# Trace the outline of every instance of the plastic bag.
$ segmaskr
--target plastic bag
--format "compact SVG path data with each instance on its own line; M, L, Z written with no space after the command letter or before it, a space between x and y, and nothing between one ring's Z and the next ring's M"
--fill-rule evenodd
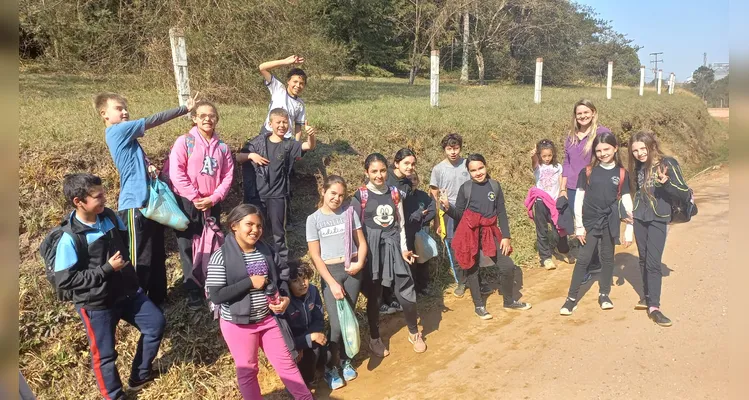
M140 209L141 213L147 218L179 231L186 231L189 222L188 219L178 206L176 198L165 182L158 179L151 179L149 183L149 197L147 206Z
M345 299L336 300L336 303L342 337L345 347L346 354L349 358L353 358L359 352L360 342L359 325L356 316L347 300Z
M437 242L433 239L425 229L423 229L416 232L414 242L414 251L418 258L419 263L424 263L432 258L436 257L438 254Z

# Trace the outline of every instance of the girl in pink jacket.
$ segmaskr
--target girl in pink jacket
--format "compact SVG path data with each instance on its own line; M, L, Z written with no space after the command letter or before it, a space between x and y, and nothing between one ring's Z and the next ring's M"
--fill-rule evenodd
M176 140L169 157L169 178L180 207L190 221L187 230L176 233L184 278L183 284L189 296L188 307L197 309L203 306L203 288L205 281L205 272L210 254L222 244L223 238L219 225L221 210L220 203L226 198L233 181L233 158L227 145L220 140L215 129L219 119L218 110L212 103L202 100L195 105L190 114L194 124L190 131Z

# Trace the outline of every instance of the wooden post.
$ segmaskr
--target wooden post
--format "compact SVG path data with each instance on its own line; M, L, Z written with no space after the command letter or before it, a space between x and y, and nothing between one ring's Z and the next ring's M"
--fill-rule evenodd
M645 77L645 66L643 65L641 65L640 70L640 78L639 95L642 96L643 96L644 91Z
M178 94L178 98L180 106L185 105L190 96L190 91L188 73L187 56L186 43L184 35L184 31L180 28L170 28L169 32L175 77Z
M612 97L612 92L613 70L613 61L608 61L607 81L606 99L611 99Z
M675 79L675 75L672 71L672 73L670 73L669 84L669 88L668 92L669 94L673 94L674 93Z
M460 84L467 84L469 77L469 67L468 54L470 42L469 43L470 27L470 16L467 11L463 17L462 56L462 64L460 80Z
M543 58L537 58L536 63L535 80L534 103L539 104L541 101L542 79Z
M439 107L439 50L432 50L431 53L430 89L430 103L432 107Z
M657 94L659 95L661 94L662 78L662 69L659 69L657 75Z

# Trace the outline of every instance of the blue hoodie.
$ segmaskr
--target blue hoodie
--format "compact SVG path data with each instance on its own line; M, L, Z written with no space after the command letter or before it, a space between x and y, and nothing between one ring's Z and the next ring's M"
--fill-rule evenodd
M315 348L320 346L316 342L312 342L311 337L311 333L317 332L321 333L324 332L324 317L322 303L319 291L314 285L310 284L306 295L302 298L294 296L290 296L290 303L283 316L290 326L294 339L295 348L298 350Z

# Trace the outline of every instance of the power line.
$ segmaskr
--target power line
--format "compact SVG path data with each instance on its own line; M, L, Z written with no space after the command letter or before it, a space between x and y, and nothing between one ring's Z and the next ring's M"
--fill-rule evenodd
M654 68L652 70L655 77L657 77L658 67L658 63L665 61L662 59L658 60L658 55L663 54L663 52L653 52L655 53L650 53L651 56L655 56L655 60L650 61L652 65L653 64L654 64Z

